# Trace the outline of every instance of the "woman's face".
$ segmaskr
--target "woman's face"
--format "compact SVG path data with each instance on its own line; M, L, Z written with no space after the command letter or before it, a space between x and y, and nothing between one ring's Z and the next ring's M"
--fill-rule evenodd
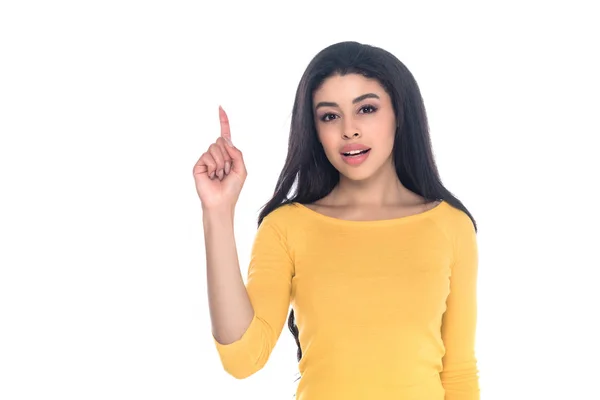
M344 76L335 75L326 79L313 95L313 109L318 137L331 164L343 175L352 180L362 180L371 176L382 168L391 165L396 125L395 113L389 96L377 80L367 78L358 74L348 74ZM354 146L358 149L369 149L366 153L357 155L347 154Z

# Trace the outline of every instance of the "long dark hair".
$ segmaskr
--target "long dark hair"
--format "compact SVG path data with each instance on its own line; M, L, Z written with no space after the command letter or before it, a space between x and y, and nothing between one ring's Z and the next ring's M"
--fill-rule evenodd
M344 75L354 73L378 80L391 98L397 122L393 152L394 163L398 178L406 188L430 201L443 200L466 213L472 221L477 232L477 226L473 217L463 204L442 184L433 155L425 107L418 85L412 74L402 62L392 54L380 48L352 41L334 44L322 50L311 60L299 82L293 107L287 157L283 168L279 176L273 196L261 209L258 220L259 226L266 216L279 207L292 202L309 204L328 195L339 181L339 173L329 161L319 141L314 123L312 96L325 79L335 74ZM299 332L292 308L288 320L288 326L298 346L297 357L299 362L302 355L298 336Z

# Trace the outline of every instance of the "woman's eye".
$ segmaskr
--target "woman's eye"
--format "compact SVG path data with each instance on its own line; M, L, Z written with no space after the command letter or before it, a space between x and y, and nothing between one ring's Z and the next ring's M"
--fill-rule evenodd
M378 110L377 109L377 108L371 105L366 105L362 107L361 107L359 111L359 113L368 114L373 113ZM329 122L337 118L337 115L330 113L326 113L319 119L324 122Z
M360 108L361 112L363 110L369 110L365 113L372 113L376 111L378 109L373 106L369 105L366 105Z
M327 122L332 120L334 118L328 118L331 117L335 117L335 115L330 113L326 113L321 117L321 121Z

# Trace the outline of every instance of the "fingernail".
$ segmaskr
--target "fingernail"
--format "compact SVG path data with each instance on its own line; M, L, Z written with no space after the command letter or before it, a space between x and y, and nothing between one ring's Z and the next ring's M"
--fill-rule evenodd
M214 179L215 175L215 172L217 171L212 171L209 176L210 179Z
M224 137L224 139L226 142L230 147L234 147L232 142L228 137Z
M229 174L231 165L229 161L226 161L225 164L224 171L225 169L225 174Z
M223 170L224 169L221 169L217 171L217 175L220 181L221 180L222 180L224 175Z

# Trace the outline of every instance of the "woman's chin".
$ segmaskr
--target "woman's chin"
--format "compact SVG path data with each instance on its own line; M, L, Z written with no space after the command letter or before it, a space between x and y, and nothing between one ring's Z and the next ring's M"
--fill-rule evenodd
M365 181L373 175L373 171L368 168L341 168L339 171L341 175L343 175L345 179L352 181Z

